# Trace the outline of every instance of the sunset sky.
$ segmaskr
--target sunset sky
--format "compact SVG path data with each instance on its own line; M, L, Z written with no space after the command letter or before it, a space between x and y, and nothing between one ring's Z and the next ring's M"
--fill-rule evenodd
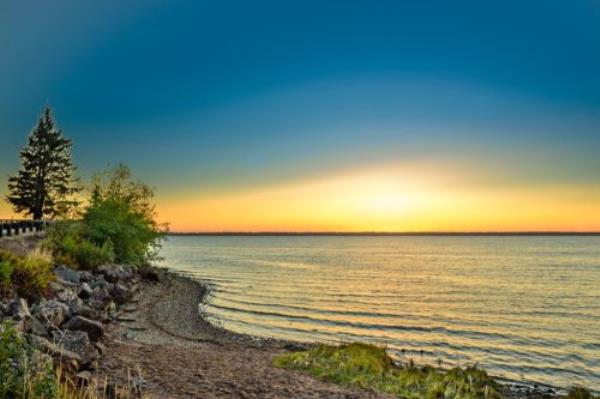
M74 140L73 156L82 177L123 160L137 176L156 188L159 215L175 231L457 231L556 230L600 231L600 2L596 0L566 1L208 1L60 1L5 1L0 4L0 195L6 195L6 177L19 168L17 153L46 103L51 105L64 134ZM7 203L1 201L0 218L13 216Z

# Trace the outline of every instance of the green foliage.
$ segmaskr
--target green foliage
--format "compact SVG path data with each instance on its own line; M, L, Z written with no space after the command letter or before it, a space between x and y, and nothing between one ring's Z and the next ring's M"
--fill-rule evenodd
M9 252L0 250L0 298L10 297L13 291L12 282L12 277L17 260L16 256Z
M158 223L152 202L153 192L146 184L132 180L130 171L126 166L120 165L118 167L98 175L93 180L89 205L84 209L82 221L56 223L49 231L46 245L51 251L57 263L61 263L71 267L92 268L115 261L135 265L145 264L156 257L156 253L167 227Z
M104 264L113 262L115 258L111 241L106 241L101 245L97 245L85 238L85 227L82 223L76 222L60 222L54 224L49 230L46 245L53 255L55 262L66 266L84 269L92 269Z
M596 397L588 390L582 387L573 387L571 388L570 388L567 394L566 399L595 399L598 397Z
M0 326L0 398L56 398L56 380L51 360L29 346L17 333L10 323L6 322Z
M72 208L77 204L73 197L79 190L76 186L73 176L74 170L71 155L71 141L63 136L61 131L57 129L49 108L46 108L28 138L28 143L20 153L22 167L16 175L9 177L9 193L6 198L17 213L23 212L27 215L32 215L34 219L38 220L45 216L52 218L67 215Z
M96 245L103 246L108 242L112 243L116 261L131 264L143 264L155 258L157 250L166 230L166 226L158 223L156 219L156 213L152 202L153 192L150 187L141 182L132 180L131 170L122 164L113 169L98 175L94 178L90 203L84 213L83 220L86 238Z
M483 370L476 367L456 368L449 370L436 369L429 367L418 368L412 364L396 366L383 348L365 344L354 343L338 346L321 345L311 350L280 355L274 359L274 364L278 367L305 371L319 378L337 383L371 389L407 398L456 399L483 399L500 398L495 381Z
M52 263L49 256L42 253L33 253L25 257L21 257L5 251L0 251L0 294L7 296L14 292L31 302L38 300L46 295L48 284L56 278L52 271Z

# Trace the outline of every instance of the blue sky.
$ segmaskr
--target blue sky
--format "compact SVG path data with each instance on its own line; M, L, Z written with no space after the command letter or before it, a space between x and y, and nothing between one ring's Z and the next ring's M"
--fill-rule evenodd
M205 192L234 190L297 179L386 162L435 159L487 171L494 181L528 184L579 182L597 188L600 182L600 1L483 2L479 1L355 1L247 2L155 1L119 1L2 2L0 8L0 168L3 178L19 166L15 155L44 105L50 103L65 134L75 140L74 156L82 175L122 160L166 195L200 195Z

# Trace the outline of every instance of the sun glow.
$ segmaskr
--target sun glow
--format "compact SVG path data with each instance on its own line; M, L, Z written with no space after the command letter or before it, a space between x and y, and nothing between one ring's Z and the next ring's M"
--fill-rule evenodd
M424 167L420 165L386 165L381 167L350 172L280 185L267 186L250 190L215 194L198 194L197 199L180 201L165 198L160 201L159 212L162 218L171 222L172 230L177 231L494 231L552 230L591 231L600 228L600 190L590 191L589 187L565 186L526 187L476 183L469 175L458 169Z

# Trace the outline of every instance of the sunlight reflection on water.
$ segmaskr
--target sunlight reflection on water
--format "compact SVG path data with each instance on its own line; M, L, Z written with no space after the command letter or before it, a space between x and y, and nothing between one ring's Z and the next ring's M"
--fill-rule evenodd
M170 237L163 247L164 264L212 282L216 287L205 309L213 320L232 330L262 336L321 342L366 341L386 345L395 356L433 364L440 360L446 365L478 362L495 374L509 379L526 380L561 386L579 383L600 391L600 237Z

